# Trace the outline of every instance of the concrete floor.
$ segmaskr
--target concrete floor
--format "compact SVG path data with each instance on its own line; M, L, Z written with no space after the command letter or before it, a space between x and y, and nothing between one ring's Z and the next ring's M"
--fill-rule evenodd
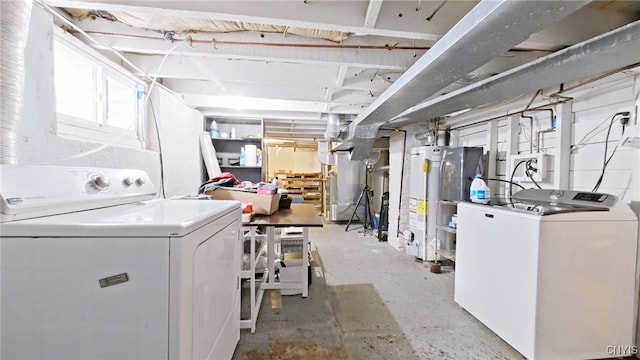
M442 274L433 274L422 263L378 241L374 234L363 234L359 225L351 226L349 232L344 231L345 225L326 224L324 228L310 230L314 258L312 263L313 277L308 299L300 296L281 296L278 291L267 291L264 296L255 334L242 329L240 341L233 358L238 360L247 359L488 359L522 359L521 355L469 314L457 306L453 300L454 273L452 268L444 266Z

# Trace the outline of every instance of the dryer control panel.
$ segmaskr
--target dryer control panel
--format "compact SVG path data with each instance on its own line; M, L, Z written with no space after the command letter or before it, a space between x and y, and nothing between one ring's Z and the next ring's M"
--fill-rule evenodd
M15 165L0 165L0 222L10 221L93 209L151 199L156 197L156 190L153 183L145 171L137 169L125 169L55 166Z

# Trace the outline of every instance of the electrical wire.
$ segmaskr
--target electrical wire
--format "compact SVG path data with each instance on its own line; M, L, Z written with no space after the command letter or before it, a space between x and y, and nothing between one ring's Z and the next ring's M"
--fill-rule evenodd
M608 149L609 136L615 120L617 116L621 115L628 116L629 112L618 112L611 117L610 123L608 127L607 134L605 140L605 147L603 163L601 174L591 192L595 192L598 190L602 183L607 166L610 161L615 153L617 149L617 144L609 157L607 157ZM624 124L623 127L624 130Z
M164 169L163 158L163 154L160 135L159 124L156 115L155 108L152 101L150 97L147 97L147 101L149 102L151 108L155 126L158 143L158 148L160 168L160 186L162 198L166 200L165 185Z
M500 182L509 183L509 184L517 186L524 190L525 189L526 189L525 187L515 182L510 181L508 180L493 178L488 178L485 180L490 181L496 181Z
M586 145L588 141L599 134L607 129L606 127L599 130L598 129L603 125L612 120L617 114L608 117L603 121L591 130L576 144L572 146L571 147L571 151L573 152Z

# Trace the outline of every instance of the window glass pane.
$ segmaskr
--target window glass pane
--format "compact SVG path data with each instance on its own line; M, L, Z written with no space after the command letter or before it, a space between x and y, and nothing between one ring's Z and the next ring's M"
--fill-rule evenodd
M85 59L78 53L55 41L54 56L55 88L56 94L56 102L57 112L71 116L75 118L93 122L97 122L97 102L96 85L95 66Z
M132 82L125 84L111 77L107 77L107 112L106 123L107 125L129 130L136 131L138 116L138 101L135 83Z

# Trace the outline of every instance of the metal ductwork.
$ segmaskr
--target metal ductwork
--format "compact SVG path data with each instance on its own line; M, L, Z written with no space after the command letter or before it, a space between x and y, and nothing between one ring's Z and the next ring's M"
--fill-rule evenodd
M400 115L391 123L395 126L400 126L426 119L430 119L465 109L471 109L486 104L502 100L560 84L579 80L635 64L640 63L640 20L609 32L510 70L503 73L434 99L408 110Z
M327 128L324 134L325 140L337 140L340 133L340 120L338 114L330 113L327 120Z
M340 150L352 149L352 159L364 160L369 151L356 149L356 146L370 147L377 136L377 130L388 121L469 73L524 41L530 36L578 10L589 2L584 0L576 1L492 1L485 0L478 4L361 114L350 125L347 140L335 149Z
M334 155L330 152L329 147L330 142L326 141L319 141L317 142L318 148L318 159L322 164L329 165L336 165L336 159Z
M28 35L32 4L31 0L17 0L13 1L0 1L0 52L3 56L0 56L0 164L17 164L17 128L22 116L25 66L24 62L25 56L25 49Z

